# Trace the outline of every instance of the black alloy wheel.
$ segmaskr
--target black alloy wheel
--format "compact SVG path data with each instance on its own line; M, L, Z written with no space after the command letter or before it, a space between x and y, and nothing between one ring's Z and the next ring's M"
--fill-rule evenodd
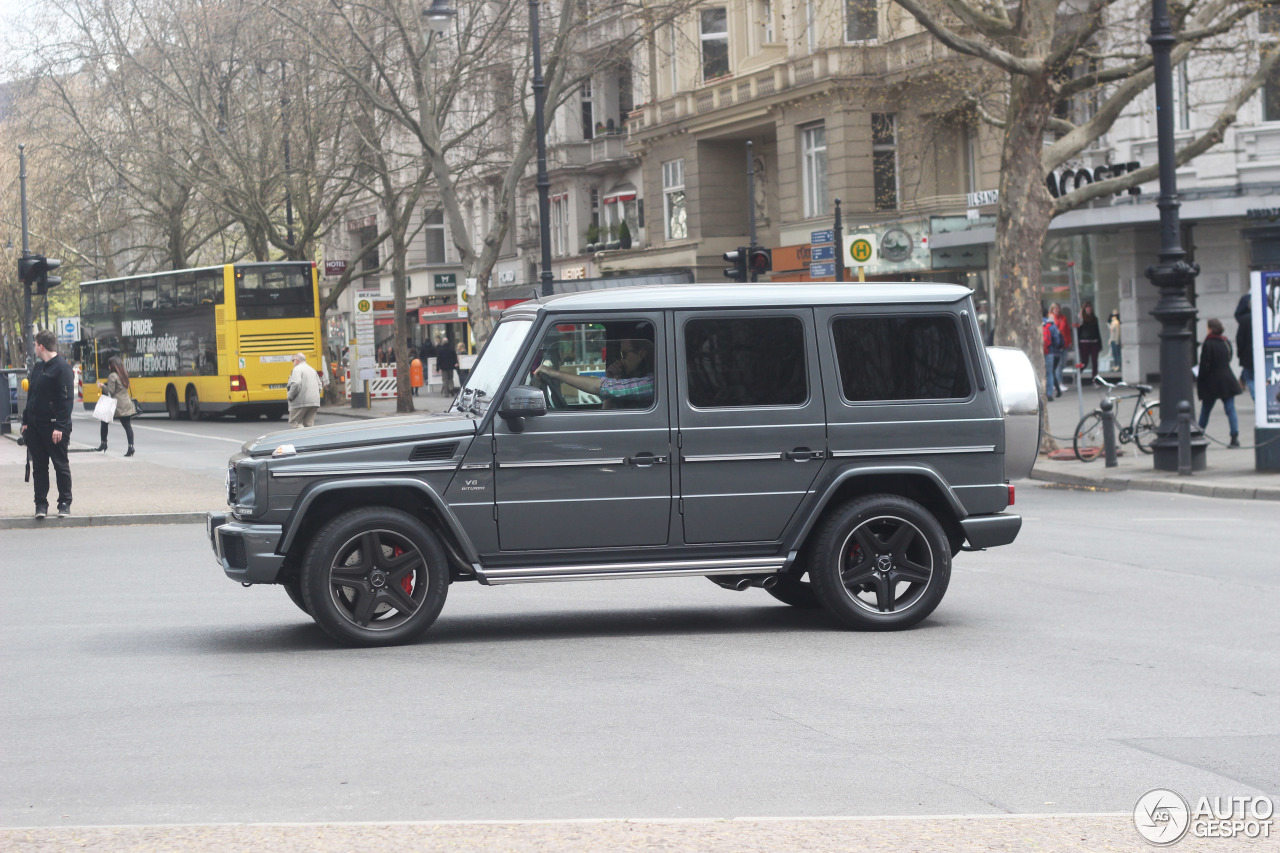
M185 404L185 413L188 420L195 421L199 420L201 415L201 405L198 393L194 386L189 386L186 391Z
M301 584L306 608L323 630L339 641L352 646L384 646L412 641L426 631L438 616L447 595L448 572L445 553L436 536L412 515L389 507L363 507L343 513L326 525L308 548L303 564Z
M830 514L821 525L815 545L816 560L809 573L819 602L846 627L867 630L896 630L913 626L928 616L939 604L950 580L951 550L943 528L929 510L913 500L892 494L869 495L846 503Z

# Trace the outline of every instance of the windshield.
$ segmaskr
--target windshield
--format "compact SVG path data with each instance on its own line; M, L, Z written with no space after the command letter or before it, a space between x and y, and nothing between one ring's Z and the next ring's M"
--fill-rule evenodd
M236 288L237 320L302 318L315 316L311 269L309 265L295 263L270 267L258 265L236 269Z
M459 399L459 408L473 411L478 415L492 401L532 327L532 320L518 319L500 323L486 343L469 376Z

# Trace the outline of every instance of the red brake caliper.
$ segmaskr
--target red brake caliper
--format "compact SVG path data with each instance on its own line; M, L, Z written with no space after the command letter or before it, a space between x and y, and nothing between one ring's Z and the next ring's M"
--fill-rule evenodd
M402 580L401 585L406 594L412 595L413 587L413 575L411 573ZM403 549L397 546L392 546L393 557L399 557L405 553Z

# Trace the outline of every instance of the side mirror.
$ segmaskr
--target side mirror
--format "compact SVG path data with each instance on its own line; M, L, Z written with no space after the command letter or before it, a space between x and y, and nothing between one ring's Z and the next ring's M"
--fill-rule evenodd
M523 432L523 418L541 416L547 414L546 400L541 390L527 385L517 385L508 390L498 411L499 416L503 418L513 432Z

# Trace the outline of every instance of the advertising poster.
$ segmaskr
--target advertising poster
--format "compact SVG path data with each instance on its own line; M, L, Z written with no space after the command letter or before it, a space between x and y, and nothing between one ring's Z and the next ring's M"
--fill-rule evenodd
M1254 348L1255 382L1257 395L1256 408L1256 425L1261 428L1280 427L1280 270L1252 273L1252 301L1254 324Z

